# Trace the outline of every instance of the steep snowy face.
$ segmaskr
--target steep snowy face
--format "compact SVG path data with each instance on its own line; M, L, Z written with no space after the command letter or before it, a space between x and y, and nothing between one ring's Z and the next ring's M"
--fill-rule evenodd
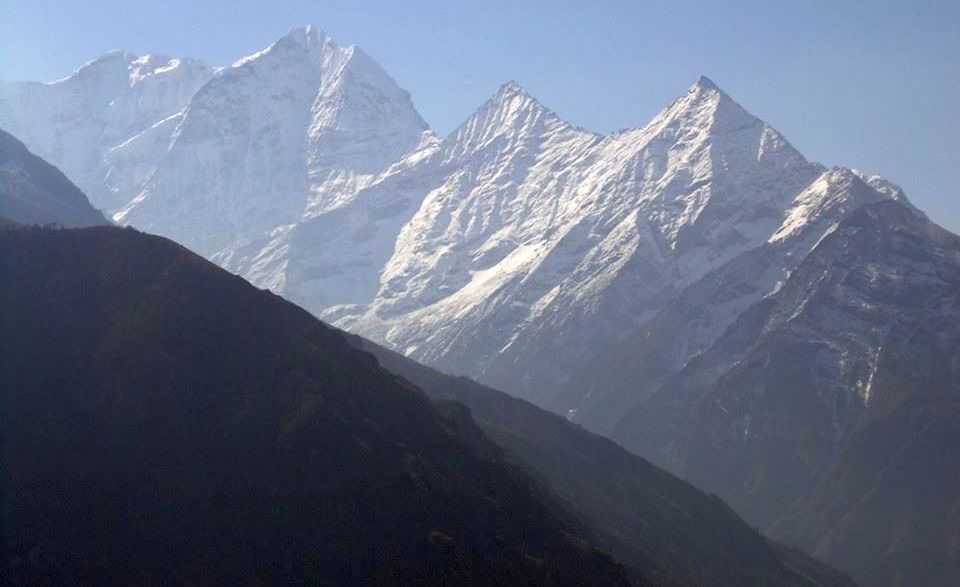
M438 138L426 131L419 146L400 162L388 168L374 185L357 194L349 201L320 213L309 213L301 221L277 227L261 238L225 249L213 257L214 261L245 277L258 286L272 289L329 321L345 314L356 315L371 302L378 289L382 268L390 257L398 234L420 205L432 178L409 178L404 172L436 154Z
M824 172L796 197L782 216L781 224L764 243L737 256L683 289L670 299L656 315L623 340L610 343L595 359L582 368L549 407L598 432L609 434L622 415L635 409L660 388L665 378L681 369L711 346L736 319L753 304L778 290L796 267L823 238L832 232L841 221L864 205L893 198L865 183L854 171L844 168L835 168ZM655 456L651 447L646 446L647 454Z
M865 204L888 198L902 202L907 202L901 191L878 189L869 184L854 170L838 167L825 172L796 197L784 216L781 224L768 240L769 243L791 242L806 249L797 251L797 256L802 257L809 251L809 237L814 236L819 239L824 233L824 222L838 222L851 211ZM800 239L801 235L809 236L806 243ZM817 227L821 228L815 232L810 230Z
M504 315L505 303L511 296L528 306L537 299L520 281L542 264L561 223L556 220L570 204L564 198L581 162L602 138L567 124L512 82L504 86L459 128L441 142L432 156L411 162L401 172L372 187L370 191L414 187L419 193L420 204L400 232L379 280L379 289L366 315L338 317L341 324L380 335L404 351L418 345L417 357L438 359L444 356L443 345L452 351L457 344L477 362L489 361L503 345L524 314Z
M819 166L808 163L775 130L749 114L704 77L644 128L611 137L581 182L580 189L590 194L596 225L610 230L536 306L530 318L492 365L486 381L508 389L519 389L525 396L555 408L553 398L572 375L572 370L597 354L609 341L624 338L664 305L680 288L763 241L776 226L788 202L819 172Z
M598 138L590 133L573 129L514 84L505 85L473 116L444 140L426 133L417 149L382 173L368 188L360 190L348 203L317 214L229 257L226 265L254 278L256 282L276 288L326 319L354 321L376 300L390 313L391 295L377 296L382 281L409 285L411 296L429 298L432 289L445 287L443 281L457 279L454 259L438 259L444 251L419 249L420 245L432 247L435 242L421 242L413 217L443 202L457 201L457 214L465 221L473 215L477 218L462 230L445 226L446 234L433 237L461 256L472 254L461 247L481 245L501 228L504 245L516 244L507 230L519 221L558 205L547 200L555 192L535 192L526 185L524 194L515 193L531 165L539 166L544 183L563 180L547 170L568 168L572 159ZM394 280L395 273L415 272L429 282ZM489 247L480 263L495 264L498 251ZM499 255L509 252L501 245ZM513 209L500 205L508 201ZM501 201L488 201L488 195Z
M212 68L199 61L155 55L138 56L125 51L116 51L88 63L66 78L53 82L0 82L0 125L21 138L31 150L61 169L90 196L95 205L111 211L119 207L135 192L137 173L133 168L150 169L163 154L163 149L147 149L138 137L159 122L179 112L194 94L213 74ZM118 156L132 143L138 143L134 164L127 163L132 157Z
M114 217L117 221L169 236L208 256L262 237L277 228L341 205L388 165L416 146L426 128L406 94L371 59L354 47L340 47L314 26L297 29L264 50L240 60L217 74L193 97L172 132L165 157L135 198Z
M441 144L437 154L407 174L435 177L417 213L398 235L394 254L383 270L375 311L378 316L389 317L426 307L485 279L480 273L489 273L489 285L528 269L538 257L538 243L547 241L565 204L563 197L579 163L600 139L591 133L571 127L514 83L508 83ZM514 271L499 271L506 266L515 266Z
M762 241L777 224L789 200L819 173L819 167L808 163L776 130L747 112L707 78L702 77L689 90L642 129L621 134L609 142L607 160L628 157L617 174L597 177L605 191L614 190L621 195L637 194L632 198L645 212L646 217L677 257L686 280L698 278L705 269L716 265L718 259Z
M821 170L798 154L775 130L749 114L704 77L644 128L603 138L571 127L516 86L509 83L440 146L438 153L407 175L434 178L421 207L399 234L393 256L384 268L375 300L361 317L339 316L339 323L380 340L419 359L451 371L467 373L539 402L569 377L571 366L582 363L607 341L623 336L662 306L671 293L738 254L765 241L778 226L785 207Z
M428 127L413 107L409 94L398 86L381 67L359 48L353 46L345 49L343 59L330 71L312 107L312 118L308 133L308 173L310 181L311 195L306 216L313 216L343 204L390 164L395 162L418 144Z

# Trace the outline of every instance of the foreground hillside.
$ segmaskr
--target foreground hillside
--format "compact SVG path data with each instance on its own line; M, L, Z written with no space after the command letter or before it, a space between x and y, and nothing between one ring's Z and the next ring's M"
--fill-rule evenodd
M490 456L472 449L424 395L304 311L225 272L170 241L129 230L107 227L78 230L6 229L0 232L0 423L2 577L11 584L411 584L496 584L615 585L624 583L623 569L570 535L558 509L545 501L522 475Z

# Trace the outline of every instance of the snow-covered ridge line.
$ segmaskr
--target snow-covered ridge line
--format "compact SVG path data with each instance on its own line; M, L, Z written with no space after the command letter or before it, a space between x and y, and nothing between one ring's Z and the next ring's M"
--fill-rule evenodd
M315 25L295 29L263 49L216 70L189 59L117 53L88 64L55 86L23 86L0 94L0 127L8 120L35 151L64 168L117 221L174 238L260 285L287 296L319 315L449 371L465 373L543 403L585 359L655 315L673 294L755 247L798 239L822 210L835 210L812 185L825 169L806 160L777 130L750 114L707 77L700 78L645 125L605 136L574 127L511 80L502 86L455 130L443 137L433 134L415 109L409 95L371 57L355 46L340 46ZM863 176L863 181L884 196L903 200L902 190L881 179ZM69 121L63 129L53 119Z
M702 78L644 127L607 136L578 131L534 100L515 83L506 84L466 122L442 141L439 155L408 169L406 183L425 184L423 205L398 234L393 255L383 270L378 294L361 315L344 315L342 308L328 318L448 370L469 374L534 399L567 378L569 371L607 337L618 338L656 310L668 292L695 279L742 250L762 243L782 220L778 210L819 173L819 167L804 160L780 134L745 111L706 78ZM775 183L782 185L741 190L734 186ZM717 176L714 162L722 159L729 169ZM770 211L758 216L757 207Z

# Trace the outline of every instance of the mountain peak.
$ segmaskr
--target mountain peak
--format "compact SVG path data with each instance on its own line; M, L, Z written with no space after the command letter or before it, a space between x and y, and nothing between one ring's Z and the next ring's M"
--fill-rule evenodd
M232 68L241 68L270 55L288 55L306 53L317 58L324 46L332 42L325 34L321 28L315 25L308 25L295 28L264 49L239 59L232 64ZM298 60L300 56L293 59Z
M310 24L295 28L279 39L281 41L288 40L302 46L309 47L315 46L322 43L326 36L322 28L314 24Z
M709 91L720 91L720 89L708 76L700 75L696 82L695 82L690 90L697 89Z
M881 176L866 173L858 169L851 169L851 172L857 176L868 185L875 190L891 199L899 202L908 208L920 218L928 220L926 214L912 203L907 196L903 188L897 184Z
M515 110L521 108L538 110L547 110L544 106L517 82L512 79L500 86L486 103L494 109L502 109L505 107Z
M694 84L689 87L686 93L680 96L672 103L658 114L645 128L658 130L677 125L701 128L712 132L723 129L733 129L752 126L762 126L764 123L748 112L715 84L711 79L701 75Z
M694 84L688 88L687 95L682 98L688 98L688 102L692 104L708 101L718 104L722 102L733 104L740 107L734 100L709 77L701 75Z
M553 113L541 103L517 82L512 79L499 87L492 97L488 100L486 109L498 110L506 112L514 112L521 111Z
M449 135L444 141L448 148L456 152L468 151L488 144L497 137L514 136L542 121L547 116L556 119L556 115L544 107L515 81L511 80L502 85L468 118Z
M511 135L537 125L545 124L554 129L558 125L569 126L551 110L542 104L515 81L511 80L501 86L486 102L451 135L457 143L465 141L469 142L501 135Z
M510 80L500 86L495 95L502 96L523 95L529 97L529 95L517 81L513 80Z

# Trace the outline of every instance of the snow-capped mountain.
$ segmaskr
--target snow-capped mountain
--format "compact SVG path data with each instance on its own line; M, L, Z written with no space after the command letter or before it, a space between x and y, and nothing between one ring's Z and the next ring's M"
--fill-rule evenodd
M339 46L315 26L291 31L268 48L209 74L150 112L116 106L101 116L103 128L136 128L137 132L99 132L124 139L105 150L83 154L86 169L51 149L48 157L89 183L109 186L109 208L117 221L174 238L256 283L289 297L325 319L368 336L444 370L467 374L558 410L575 409L580 401L557 400L575 372L604 348L636 331L679 291L735 257L770 240L791 214L800 222L805 213L793 200L824 170L803 158L776 130L747 112L705 77L643 127L604 137L570 125L511 81L448 137L433 136L402 89L360 48ZM106 69L132 89L186 67L154 66L162 60L117 53L87 65L66 81L24 87L54 88ZM46 128L31 117L19 117L20 126ZM89 189L95 202L107 198L102 190Z
M163 155L167 139L175 126L177 115L195 93L213 74L213 68L199 61L156 55L135 55L126 51L115 51L85 64L70 76L53 82L0 82L0 126L21 139L34 153L57 166L87 194L95 206L113 212L129 200Z
M440 142L435 155L407 163L383 183L422 186L423 203L399 234L393 254L382 271L379 291L367 310L357 317L332 315L341 325L380 340L420 360L449 371L464 373L546 405L576 367L606 344L635 330L679 289L743 251L762 244L778 226L795 196L820 173L820 166L807 162L777 131L751 115L704 77L645 127L604 137L571 127L513 83L506 85L460 128Z
M824 172L798 195L784 213L782 222L760 246L746 251L681 290L641 327L622 340L611 342L556 395L549 407L592 429L609 435L623 414L636 409L663 384L664 378L684 368L688 362L707 350L747 308L778 289L796 266L840 221L863 205L892 198L912 208L898 187L847 168L835 168ZM655 457L651 446L645 446L644 454Z
M117 221L169 236L208 256L241 246L276 230L288 230L290 225L343 205L383 169L418 145L426 128L408 96L372 59L356 47L341 47L316 27L310 26L292 31L266 49L224 68L200 89L185 108L158 167L131 202L115 216Z
M0 87L0 125L19 135L30 148L64 170L99 206L110 212L118 222L173 237L198 251L240 265L251 260L239 258L236 252L271 235L289 231L296 223L343 205L383 170L431 136L408 96L361 48L338 45L314 25L292 31L267 48L216 70L198 61L116 51L87 64L67 78L54 82L4 82Z

